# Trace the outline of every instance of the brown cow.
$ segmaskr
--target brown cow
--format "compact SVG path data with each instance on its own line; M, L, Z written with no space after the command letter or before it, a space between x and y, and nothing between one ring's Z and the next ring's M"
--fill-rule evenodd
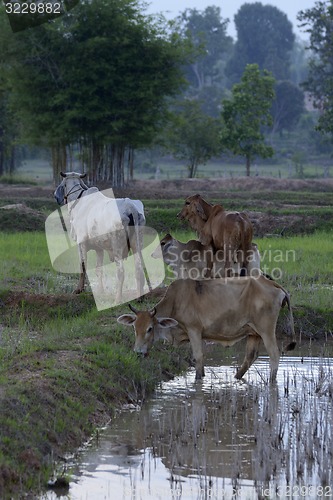
M161 239L160 244L152 254L152 258L160 258L162 248L162 256L164 261L172 271L175 279L184 279L189 278L194 279L217 278L221 278L225 276L225 271L224 252L221 250L215 252L211 245L204 246L200 241L194 240L190 240L185 243L178 240L168 233ZM248 255L247 270L247 274L251 276L257 276L261 274L260 267L260 254L257 245L252 242L251 249ZM232 276L239 276L243 273L240 263L232 261L230 269Z
M224 250L224 256L226 276L230 275L230 270L232 262L238 262L247 270L247 260L250 253L253 234L253 229L252 224L247 214L239 212L231 212L227 211L220 205L212 205L207 202L198 194L186 198L184 208L178 213L177 217L188 220L191 228L197 232L199 237L200 242L204 245L213 245L215 251L220 250Z
M278 284L260 275L258 278L246 277L206 280L176 280L168 288L164 298L152 310L138 311L131 307L134 314L124 314L118 318L118 322L127 325L133 325L135 330L135 342L134 351L146 355L155 341L164 338L176 344L189 340L191 345L196 364L196 379L201 379L204 374L202 340L219 342L226 346L232 345L247 337L246 353L243 363L236 373L236 378L241 378L257 358L259 346L262 339L270 359L270 379L274 382L277 373L280 355L276 337L276 325L281 307L287 302L289 310L292 335L292 341L285 350L292 350L296 344L289 294Z

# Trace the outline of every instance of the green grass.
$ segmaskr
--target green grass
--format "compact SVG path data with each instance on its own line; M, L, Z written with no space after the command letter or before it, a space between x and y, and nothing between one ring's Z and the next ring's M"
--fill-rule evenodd
M161 180L168 180L183 179L188 177L188 170L183 162L175 160L168 160L159 157L153 165L151 165L149 171L143 172L138 165L135 166L134 173L134 179L155 179L155 173L158 165L160 173L158 177ZM16 180L21 183L25 183L30 181L40 183L52 182L52 168L49 160L37 159L32 160L26 160L14 176L5 176L11 184ZM197 174L197 178L221 177L228 178L245 176L245 162L239 161L235 161L231 158L224 158L220 160L211 160L205 165L200 165ZM251 175L267 176L275 178L297 178L296 168L292 165L289 165L290 161L286 159L259 160L251 167ZM330 161L326 154L323 157L313 158L303 165L303 172L304 178L318 178L323 175L323 167L318 165L322 161Z
M220 177L229 178L246 176L246 171L245 162L240 161L238 162L226 158L219 160L214 160L208 161L206 165L199 165L198 171L196 177L199 178ZM163 158L161 158L156 161L155 165L151 167L149 171L143 172L138 169L134 169L134 179L155 179L156 166L159 170L158 180L166 180L183 179L188 177L188 170L184 164L176 160L172 160L168 161ZM294 166L289 167L288 160L259 160L251 166L251 176L255 175L276 178L297 178L298 175ZM316 162L319 160L314 160L303 165L303 178L319 178L323 173L323 167L318 168Z
M126 305L101 312L97 311L90 292L77 296L71 294L78 279L78 275L62 275L51 268L44 232L0 232L0 309L1 313L0 362L1 401L0 409L0 497L4 498L1 487L4 476L22 497L29 488L36 490L49 478L55 465L52 458L74 449L86 439L98 424L104 424L116 405L126 402L140 404L162 378L181 372L188 364L189 352L162 345L155 346L149 358L141 360L133 352L134 334L131 328L126 329L116 323L116 317L128 310ZM333 279L333 231L325 230L302 236L255 239L262 255L262 265L267 272L273 274L277 281L290 292L298 329L324 335L332 329ZM168 231L183 242L196 237L181 224L176 226L176 214L179 210L180 200L150 200L147 204L147 225L158 228L162 237ZM138 307L151 307L157 302L153 299Z
M68 317L67 305L63 304L64 316L53 317L47 314L48 301L38 302L39 308L32 307L32 302L17 306L11 302L13 295L9 293L1 295L7 306L1 308L1 324L6 325L2 330L0 349L1 404L0 409L0 498L23 498L28 490L38 491L54 473L58 457L82 444L92 433L96 425L105 425L115 409L125 403L141 404L144 398L155 388L157 383L164 378L185 369L187 364L175 349L161 345L152 351L151 356L143 361L132 350L134 339L132 328L123 330L115 321L115 317L124 311L124 307L101 313L97 312L92 302L88 302L84 297L73 297L73 301L80 304L83 299L85 306L78 316Z
M256 238L261 253L263 270L291 289L295 303L314 307L331 308L333 296L333 232L318 231L309 235L280 238ZM0 233L0 262L1 290L7 290L17 286L33 293L67 293L73 289L79 276L58 273L52 269L44 234L36 232L34 233L18 233L14 234ZM183 229L174 229L173 225L172 234L181 241L187 241L196 237L194 233ZM168 228L167 227L160 233L163 237Z
M297 306L305 306L322 310L332 310L333 306L333 232L318 231L313 234L283 238L256 238L261 256L261 267L265 273L269 274L292 294L293 304ZM184 242L196 238L194 233L186 230L176 230L171 233L177 239Z
M52 271L50 260L48 253L45 234L40 232L24 232L10 233L0 232L0 289L9 289L13 287L19 286L24 289L40 293L54 291L56 287L56 273Z
M300 305L323 310L331 310L333 302L333 232L315 232L314 234L287 238L269 238L256 240L262 256L262 268L271 275L291 292L294 305Z

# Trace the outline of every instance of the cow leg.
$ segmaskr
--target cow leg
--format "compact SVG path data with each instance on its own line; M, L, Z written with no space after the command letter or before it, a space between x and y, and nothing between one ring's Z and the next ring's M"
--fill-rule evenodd
M195 364L196 374L195 379L200 381L205 374L204 370L203 355L202 337L200 333L196 330L188 330L188 335L190 342L194 359L195 359Z
M144 270L144 265L142 253L143 241L142 243L143 236L142 231L142 227L137 227L129 226L127 230L128 237L129 243L129 247L132 251L133 256L134 258L135 272L137 291L138 297L142 297L144 293L144 284L145 278L143 268Z
M252 335L249 335L247 338L246 348L244 360L241 366L236 373L235 378L241 379L251 366L257 358L260 344L261 340L261 337Z
M124 280L124 269L123 260L121 259L116 261L117 272L116 270L117 278L117 285L116 296L115 300L117 303L121 302L122 296L122 292Z
M87 252L84 245L78 245L78 246L80 265L80 277L79 282L76 288L73 293L78 294L82 293L84 291L85 283L86 270Z
M98 287L99 293L103 293L104 289L103 284L103 262L104 254L103 250L96 250L96 275L98 279Z
M231 277L233 273L232 272L232 249L231 245L227 243L227 244L224 245L224 258L225 270L225 274L224 272L225 277Z
M277 343L275 334L275 330L271 335L267 335L263 336L264 344L270 359L270 382L274 382L276 379L278 368L280 356L280 352Z
M144 275L142 262L141 257L142 257L141 252L138 251L134 253L135 271L136 279L137 291L138 297L141 297L144 293Z

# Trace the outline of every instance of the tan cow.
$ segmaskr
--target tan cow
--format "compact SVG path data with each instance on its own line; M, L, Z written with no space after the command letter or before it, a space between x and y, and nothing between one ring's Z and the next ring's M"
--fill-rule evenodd
M197 232L199 237L200 242L204 245L213 245L215 251L220 250L224 251L225 270L226 276L231 274L232 263L239 262L241 266L247 268L248 256L250 256L253 233L253 229L252 224L247 214L239 212L231 212L227 211L220 205L212 205L207 202L198 194L186 198L184 208L178 213L177 217L188 220L191 228Z
M214 251L212 245L202 245L201 241L191 240L185 243L178 240L168 233L164 236L160 242L160 246L152 254L152 258L160 258L161 253L160 248L161 246L163 260L171 269L176 279L184 279L189 278L194 279L217 278L221 278L225 276L225 263L223 250ZM255 276L261 275L260 266L260 254L257 245L252 242L250 251L248 255L247 271L246 275ZM239 276L243 274L243 270L239 262L232 262L230 268L232 276Z
M244 375L258 356L259 344L263 341L270 359L270 380L274 382L277 373L280 355L276 337L276 325L281 307L287 302L290 315L292 341L285 350L295 349L296 341L289 295L280 285L260 275L258 278L248 277L205 280L176 280L168 288L164 298L151 310L138 311L131 307L134 314L124 314L118 318L118 322L127 325L133 325L135 330L135 351L144 355L148 353L154 342L160 339L166 339L176 344L189 339L195 361L196 379L201 379L204 374L202 340L215 341L227 346L233 345L244 338L247 338L245 359L235 375L239 380Z

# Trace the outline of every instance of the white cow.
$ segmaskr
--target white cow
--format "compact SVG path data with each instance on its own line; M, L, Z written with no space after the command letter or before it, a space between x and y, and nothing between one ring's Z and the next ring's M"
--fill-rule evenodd
M144 279L142 253L142 234L141 229L145 224L144 208L141 200L132 200L128 198L115 199L106 197L95 187L89 188L82 179L87 175L74 172L61 173L63 180L57 188L54 195L59 205L67 204L70 218L71 236L78 243L81 270L79 283L74 293L81 293L84 289L87 264L87 254L88 250L94 250L97 256L96 265L96 273L99 279L99 285L101 290L103 289L102 280L102 270L104 250L108 252L111 262L115 261L117 268L117 282L116 301L120 303L124 279L124 270L123 261L128 255L131 249L134 255L137 290L138 296L143 296Z

